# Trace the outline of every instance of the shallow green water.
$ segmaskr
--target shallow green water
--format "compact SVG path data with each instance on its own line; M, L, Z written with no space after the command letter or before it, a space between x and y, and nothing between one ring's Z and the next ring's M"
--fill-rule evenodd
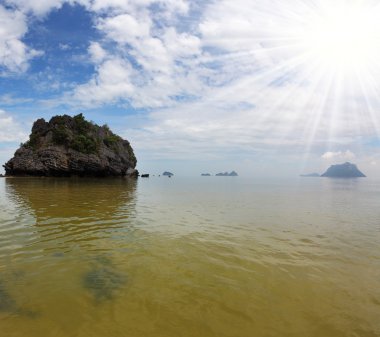
M173 178L153 177L136 181L119 179L87 180L14 178L0 179L0 336L57 337L86 336L183 337L322 336L380 336L380 182L368 180L301 179L285 182L265 182L225 177Z

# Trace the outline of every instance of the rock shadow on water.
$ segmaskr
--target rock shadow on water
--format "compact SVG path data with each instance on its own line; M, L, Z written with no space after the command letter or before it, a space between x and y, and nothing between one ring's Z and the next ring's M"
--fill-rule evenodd
M57 252L52 253L52 257L57 258L61 258L65 257L65 253L59 251Z
M14 299L7 290L5 286L3 281L0 278L0 312L4 312L8 313L13 312L17 309L16 302Z
M92 265L92 268L84 275L83 280L83 285L85 289L91 293L95 301L98 303L115 299L119 291L124 287L127 282L127 276L123 273L118 270L108 257L99 257L95 259Z
M3 280L1 278L0 281L0 314L21 315L29 318L34 319L40 316L38 312L33 310L23 308L18 305L16 300L15 299L10 293Z

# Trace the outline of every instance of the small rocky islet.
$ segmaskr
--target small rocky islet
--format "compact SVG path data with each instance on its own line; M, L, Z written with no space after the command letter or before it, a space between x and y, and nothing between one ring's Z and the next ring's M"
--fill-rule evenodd
M347 162L346 163L337 165L333 165L329 167L325 173L321 175L321 177L340 178L354 178L367 177L358 169L357 165Z
M357 165L347 162L342 164L332 165L326 170L326 172L321 175L317 173L303 174L299 175L302 177L318 177L339 178L354 178L367 177L358 169Z
M92 122L87 121L81 113L73 117L66 115L52 117L48 123L43 119L38 119L33 125L29 140L20 146L13 157L4 166L6 176L62 176L66 177L75 176L97 176L101 177L112 176L126 176L137 177L139 172L135 169L137 161L130 143L112 132L107 125L100 126Z
M304 177L320 177L320 174L318 173L310 173L308 174L302 174L299 176Z
M231 171L230 173L227 172L217 173L216 176L238 176L238 175L235 171Z

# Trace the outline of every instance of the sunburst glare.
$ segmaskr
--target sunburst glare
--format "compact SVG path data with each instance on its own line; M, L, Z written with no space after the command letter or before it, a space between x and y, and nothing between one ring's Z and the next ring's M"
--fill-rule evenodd
M241 64L243 58L247 64L253 58L263 67L254 70L254 76L249 75L226 93L232 95L242 91L248 87L257 89L251 91L251 100L262 110L259 118L253 113L255 125L260 124L264 127L276 119L283 142L291 140L306 147L305 154L308 155L315 144L329 148L349 141L364 134L369 137L380 136L380 127L379 118L375 112L380 100L378 79L380 75L380 4L370 0L365 1L345 0L340 1L318 0L307 2L294 0L292 4L276 1L277 11L273 11L273 4L259 6L253 4L249 13L236 15L235 21L241 25L241 29L245 29L250 16L255 17L256 21L251 24L252 35L239 40L229 38L226 43L232 44L232 50L240 50L240 54L231 53L231 59L236 58L236 64ZM245 57L241 54L242 49L246 51ZM302 127L303 133L298 132Z
M338 4L329 4L327 8L321 8L316 11L310 21L301 35L301 40L305 50L311 58L325 67L334 70L341 70L345 72L351 72L371 67L378 61L380 54L380 18L377 12L372 8L359 3L350 4L344 3Z

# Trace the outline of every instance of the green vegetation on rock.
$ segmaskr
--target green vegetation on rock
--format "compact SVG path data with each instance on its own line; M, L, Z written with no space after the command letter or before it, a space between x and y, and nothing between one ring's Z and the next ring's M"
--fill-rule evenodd
M68 143L70 136L68 131L63 124L60 124L54 128L53 131L52 139L54 144L59 145L65 145Z
M56 145L62 145L73 149L81 153L89 154L93 154L97 152L98 148L97 129L93 124L85 120L83 114L78 114L72 118L72 126L71 130L68 129L66 116L58 116L54 117L53 122L56 124L53 130L52 142Z
M39 136L35 133L32 133L30 136L29 141L24 144L24 145L29 146L34 149L37 147L38 147L39 140Z
M105 137L103 141L105 145L109 146L110 147L114 145L120 141L121 139L122 138L116 135L111 133Z
M77 151L82 153L89 154L96 153L98 149L97 143L95 139L92 137L83 134L79 134L74 137L70 144L71 148Z
M128 141L127 149L129 156L132 162L137 163L137 158L136 158L133 150L129 142Z
M74 122L75 124L75 128L79 134L84 134L89 132L95 129L95 125L93 123L86 121L82 113L79 114L73 117Z

